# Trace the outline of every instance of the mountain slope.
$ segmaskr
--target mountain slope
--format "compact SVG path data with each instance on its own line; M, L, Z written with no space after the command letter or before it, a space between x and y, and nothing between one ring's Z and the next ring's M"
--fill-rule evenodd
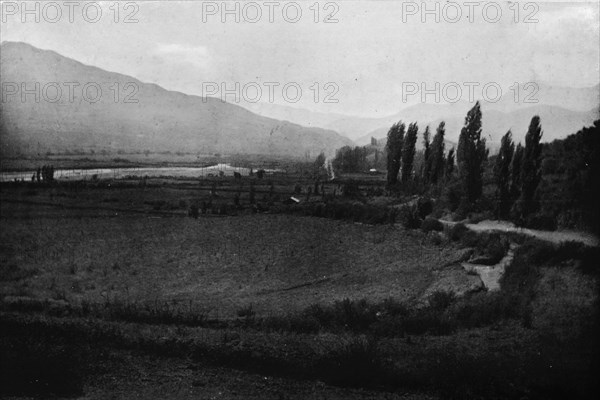
M544 105L537 105L508 112L497 111L484 104L482 108L482 118L483 134L493 148L499 142L501 137L511 128L515 141L523 141L531 118L535 115L540 115L544 132L543 141L551 141L558 138L563 138L585 126L591 125L599 116L598 108L592 109L585 112L572 111L561 107ZM467 103L459 102L453 105L438 105L422 104L410 107L393 116L383 119L362 120L362 127L357 120L354 126L364 128L371 128L366 135L355 140L357 144L369 144L371 136L377 139L384 138L390 126L395 122L401 120L407 123L417 121L422 130L427 124L434 133L437 126L442 120L446 122L446 138L451 141L458 142L458 137L464 122L464 117L471 106ZM338 131L343 132L342 126L347 127L352 126L350 119L343 121L338 121Z
M1 116L2 127L1 146L3 154L82 149L110 149L164 151L183 151L230 154L234 153L297 156L324 151L329 153L352 142L332 131L318 128L310 128L257 115L241 107L210 98L203 98L166 90L157 85L144 83L132 77L85 65L51 51L41 50L24 43L3 42L0 46L0 73L3 89L11 90L16 87L10 83L25 84L27 89L39 92L37 102L34 94L27 95L3 93ZM87 99L94 100L97 90L102 96L95 102L87 101L83 88L87 83ZM69 95L69 82L78 84L72 86L73 96ZM39 89L35 90L37 81Z
M342 114L316 112L306 109L289 106L260 102L252 103L243 100L238 104L252 112L262 116L279 120L286 121L307 127L315 127L324 128L331 123L340 119L350 117Z

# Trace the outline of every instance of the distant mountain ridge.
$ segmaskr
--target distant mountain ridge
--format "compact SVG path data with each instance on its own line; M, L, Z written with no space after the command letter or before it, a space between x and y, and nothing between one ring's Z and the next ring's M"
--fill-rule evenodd
M565 137L576 132L585 126L591 126L594 120L600 118L600 109L590 110L586 112L577 112L554 106L535 106L508 113L486 109L485 105L482 105L482 133L492 151L498 146L501 138L510 128L515 142L523 142L529 123L534 115L539 115L541 119L543 132L542 141L547 142ZM441 117L431 120L417 120L414 115L407 113L396 117L406 122L419 121L420 132L428 125L433 133L440 122L444 121L446 125L446 139L452 142L458 142L458 136L464 123L464 116L458 116ZM380 140L386 137L389 127L384 126L370 132L363 137L356 140L357 144L369 144L371 136ZM465 108L464 115L469 109Z
M132 77L86 65L52 51L38 49L25 43L3 42L0 46L0 75L3 89L0 116L0 145L2 154L35 153L42 151L115 149L138 151L176 151L233 154L259 154L281 156L304 156L307 152L315 155L321 151L332 153L339 147L353 144L350 140L331 130L319 128L307 128L293 123L260 116L241 107L212 98L204 98L167 90L155 84L144 83ZM22 83L39 95L28 94L21 98L20 87ZM97 102L86 101L85 86L88 100L93 100L98 90L102 95ZM19 85L17 94L13 94L14 84ZM57 96L57 86L63 95ZM69 95L72 86L73 95Z
M500 138L509 128L513 128L513 133L519 137L519 131L525 131L532 116L537 113L541 116L546 134L544 140L563 138L599 118L600 94L600 85L584 88L575 88L555 86L547 84L538 84L535 89L522 83L518 90L519 97L515 98L516 87L506 93L496 102L482 101L484 134L488 137L488 142L499 142ZM335 117L340 115L332 114L314 113L307 110L298 110L291 107L279 106L275 109L267 105L253 104L251 110L265 116L286 116L288 120L300 124L334 130L362 145L369 143L372 136L381 139L392 124L401 120L407 123L416 121L423 127L429 124L437 126L441 120L446 121L448 138L452 141L457 141L466 113L474 104L460 99L455 103L445 103L435 104L425 103L409 106L394 114L376 118L368 118L348 116ZM524 100L531 101L535 99L536 103L528 103Z

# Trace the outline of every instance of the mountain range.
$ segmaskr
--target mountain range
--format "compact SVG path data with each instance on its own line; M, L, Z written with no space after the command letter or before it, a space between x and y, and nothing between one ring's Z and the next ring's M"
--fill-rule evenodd
M433 134L440 121L445 120L447 147L456 143L467 112L474 104L461 100L455 103L435 104L422 103L402 108L395 114L377 118L365 118L333 113L321 113L285 105L258 103L231 104L215 98L194 96L167 90L155 84L142 82L133 77L88 66L50 50L42 50L21 42L3 42L0 46L0 77L2 88L0 115L0 154L25 154L74 150L177 151L207 154L256 154L276 156L303 156L323 151L328 154L345 145L364 145L370 143L371 138L384 139L391 125L401 120L407 123L418 122L421 133L428 124ZM537 87L536 104L515 103L513 92L507 93L496 103L482 102L483 134L493 152L508 129L512 130L515 141L523 141L529 122L534 115L540 115L544 132L543 142L563 138L600 118L600 86L585 88L570 88L544 84ZM521 85L519 91L522 96L532 92Z
M28 154L48 151L117 149L128 151L173 151L232 154L257 154L277 156L303 156L308 153L315 155L322 151L329 153L345 145L351 145L352 141L331 130L304 126L258 115L238 106L213 98L205 98L167 90L157 85L142 82L132 77L86 65L52 51L38 49L26 43L4 41L0 46L0 76L3 90L0 117L0 147L3 154Z
M546 142L563 138L572 133L576 132L583 127L592 125L593 121L599 118L598 108L585 112L577 112L560 107L540 105L525 108L507 113L490 109L483 103L482 108L482 134L492 151L499 146L501 137L510 129L512 133L514 142L523 142L531 119L534 115L540 115L544 134L542 140ZM423 107L418 107L414 110L407 110L396 115L396 120L402 120L407 122L419 121L420 129L429 124L433 133L440 122L444 121L446 125L446 139L457 143L460 131L464 123L464 118L471 105L462 108L462 113L440 113L446 117L428 118L418 118L424 114ZM386 137L389 127L383 126L354 141L358 144L368 144L371 138L381 139ZM431 106L441 108L444 106Z
M481 101L483 133L492 149L499 144L501 136L511 129L516 141L522 141L531 119L535 115L540 115L544 131L543 141L549 141L565 137L592 123L600 117L599 107L600 103L600 85L584 88L574 88L546 85L538 85L536 96L537 103L519 103L514 101L514 92L507 93L495 103ZM428 124L433 133L441 121L446 121L446 137L449 142L457 142L466 114L474 104L460 100L456 103L434 104L423 103L409 106L394 114L378 118L364 118L335 114L325 115L291 107L255 104L251 106L253 111L265 116L269 115L295 122L310 121L312 126L333 130L353 140L359 145L369 144L372 136L380 140L385 137L391 125L401 120L406 123L417 122L422 129ZM522 85L519 92L521 96L533 92Z

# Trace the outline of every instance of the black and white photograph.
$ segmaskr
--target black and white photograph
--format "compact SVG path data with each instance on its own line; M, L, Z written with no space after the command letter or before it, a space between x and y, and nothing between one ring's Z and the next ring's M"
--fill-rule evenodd
M600 7L599 1L323 0L0 0L0 398L14 400L63 399L98 400L470 400L535 400L596 399L600 394Z

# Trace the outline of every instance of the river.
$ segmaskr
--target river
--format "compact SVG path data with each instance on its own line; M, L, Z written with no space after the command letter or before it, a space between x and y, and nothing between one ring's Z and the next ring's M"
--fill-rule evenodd
M94 175L99 179L118 179L128 177L183 177L194 178L223 175L226 176L233 176L234 172L238 172L243 176L248 176L251 169L242 167L234 167L228 164L219 163L211 166L203 167L138 167L87 169L55 169L54 174L54 178L59 181L78 180L90 180ZM7 182L17 180L31 181L32 176L37 172L32 170L31 171L9 172L4 172L0 173L0 182ZM280 170L264 169L266 173L283 172Z

